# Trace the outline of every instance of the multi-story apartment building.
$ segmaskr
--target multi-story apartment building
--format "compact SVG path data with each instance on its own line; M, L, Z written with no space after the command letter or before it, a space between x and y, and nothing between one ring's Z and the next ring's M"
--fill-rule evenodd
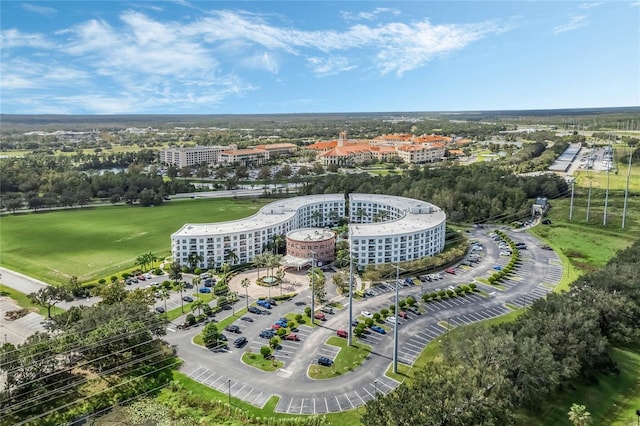
M167 165L171 165L179 168L196 165L204 163L209 164L216 164L220 162L220 154L226 150L234 150L238 147L235 145L231 145L227 146L203 146L170 148L160 151L160 162Z
M346 201L343 194L325 194L282 199L264 206L254 215L244 219L234 221L208 224L186 224L170 237L173 260L187 265L190 253L196 253L204 260L200 266L209 268L218 267L225 261L232 263L248 263L265 248L275 235L282 235L297 229L315 227L322 228L334 222L337 218L346 216ZM349 201L349 237L352 251L357 257L358 266L406 261L436 254L444 248L446 219L445 213L435 205L422 201L401 197L372 194L350 194Z

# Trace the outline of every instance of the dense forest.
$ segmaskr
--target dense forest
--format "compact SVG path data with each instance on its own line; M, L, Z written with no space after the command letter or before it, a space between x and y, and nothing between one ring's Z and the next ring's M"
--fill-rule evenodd
M520 408L534 408L579 378L595 381L598 373L617 374L619 369L608 354L612 346L640 345L640 266L637 261L640 257L640 241L621 252L601 270L584 276L575 281L568 292L548 295L546 299L538 299L518 320L489 328L480 325L464 327L454 339L443 339L443 356L446 362L431 362L419 373L411 385L403 384L396 391L369 402L362 423L369 426L408 425L502 425L515 424L515 411Z
M531 199L538 197L545 197L552 199L567 195L568 187L565 180L555 175L527 176L518 176L492 166L480 163L475 165L409 169L402 174L390 174L374 177L367 173L335 174L324 176L306 184L301 191L306 195L338 192L373 193L402 196L429 201L445 210L449 220L455 222L478 223L489 221L500 221L509 222L531 216Z

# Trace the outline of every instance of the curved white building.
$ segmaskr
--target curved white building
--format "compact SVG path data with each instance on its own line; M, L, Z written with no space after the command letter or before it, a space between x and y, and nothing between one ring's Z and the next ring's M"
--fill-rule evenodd
M290 198L277 201L264 206L254 215L240 220L207 224L186 224L171 236L172 258L181 264L187 264L190 253L197 253L203 260L199 266L209 268L218 267L225 261L233 264L251 262L254 256L260 254L275 235L282 235L296 229L327 226L346 216L346 202L343 194L325 194ZM349 231L352 250L357 256L358 265L375 264L408 261L436 254L444 248L446 216L441 209L430 203L409 198L372 194L350 194L349 201Z

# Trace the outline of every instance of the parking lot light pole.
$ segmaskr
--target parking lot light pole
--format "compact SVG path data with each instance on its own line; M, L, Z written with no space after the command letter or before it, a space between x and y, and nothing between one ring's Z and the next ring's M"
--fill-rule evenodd
M376 399L378 394L377 387L377 380L374 380L373 385L374 383L374 397L376 397Z
M349 257L350 266L349 281L349 310L348 331L348 345L352 347L353 323L353 312L352 310L353 304L353 255L350 248L349 252L350 256Z
M227 380L228 388L228 401L230 409L231 412L231 379L229 379Z
M394 333L393 360L393 373L397 374L398 370L397 366L398 362L398 320L399 306L398 302L399 296L399 288L398 284L399 278L399 272L401 268L397 265L393 265L396 269L395 297L395 312Z
M315 288L314 284L315 268L315 258L316 252L314 251L309 251L312 255L311 278L311 292L312 290L311 299L311 323L315 325Z

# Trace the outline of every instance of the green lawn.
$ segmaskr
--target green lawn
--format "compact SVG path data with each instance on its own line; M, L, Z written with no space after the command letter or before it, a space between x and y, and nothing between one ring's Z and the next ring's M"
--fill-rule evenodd
M264 203L260 200L203 199L180 202L170 202L160 207L112 206L3 216L0 231L0 244L2 248L1 265L51 283L66 283L71 275L78 276L82 282L110 275L133 266L136 257L148 251L161 255L170 255L170 235L186 223L218 222L246 217L256 212Z
M347 339L333 336L327 340L327 344L333 345L341 348L334 360L334 364L330 367L317 365L313 365L309 367L309 377L316 379L326 379L338 376L356 370L365 360L371 351L371 346L358 342L353 344L353 346L348 346Z
M245 352L242 356L242 361L246 364L264 371L269 372L277 371L279 369L284 365L284 362L272 358L266 359L259 353L255 353Z

